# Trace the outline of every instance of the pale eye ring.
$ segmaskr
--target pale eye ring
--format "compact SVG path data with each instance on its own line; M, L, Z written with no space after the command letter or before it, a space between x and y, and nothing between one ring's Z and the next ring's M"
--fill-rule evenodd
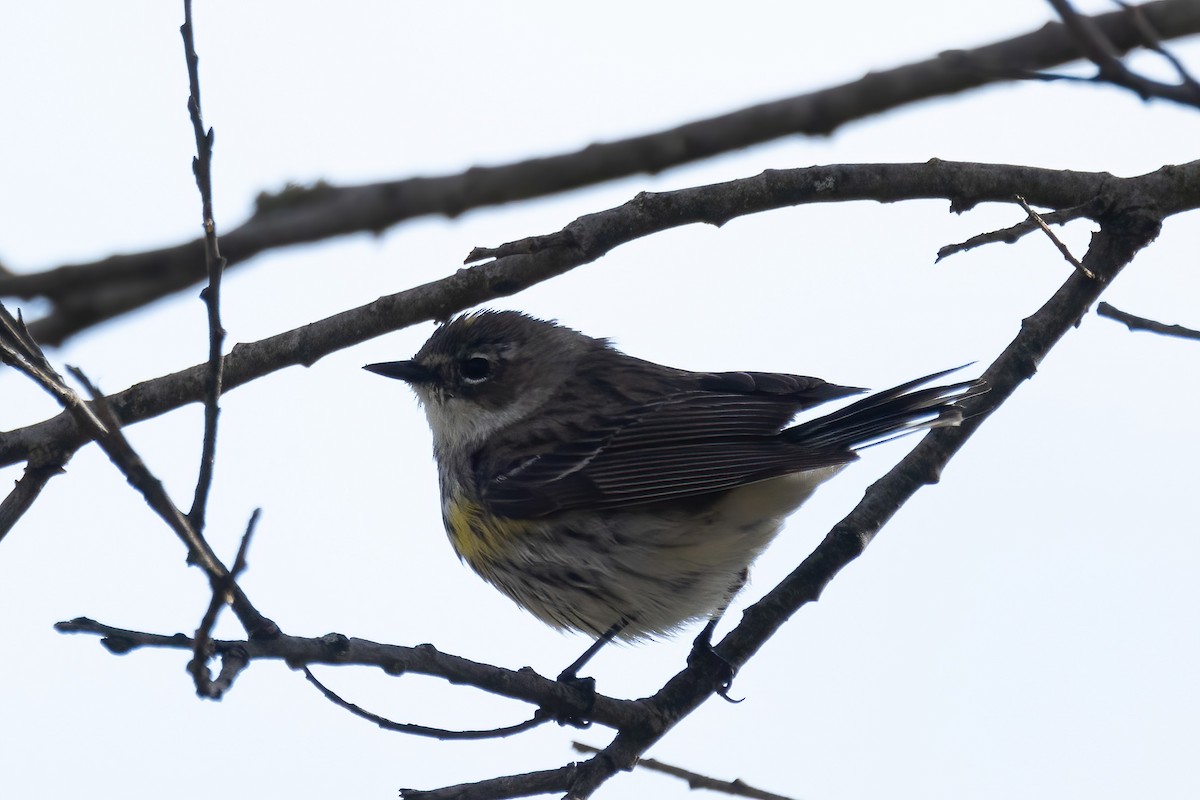
M461 361L459 365L460 372L467 383L474 384L480 383L488 379L491 375L492 366L490 361L486 357L480 356L472 356Z

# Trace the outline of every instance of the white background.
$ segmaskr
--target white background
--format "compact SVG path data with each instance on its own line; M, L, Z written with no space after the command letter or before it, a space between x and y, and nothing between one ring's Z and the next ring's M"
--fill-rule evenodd
M1197 343L1139 334L1090 315L966 447L937 486L922 492L814 605L803 609L737 678L741 706L710 701L649 753L662 760L809 800L896 798L1185 798L1200 794L1197 672L1200 541L1195 490ZM1035 29L1052 16L1041 1L872 3L599 4L199 3L196 10L205 120L216 129L215 210L225 231L248 217L255 194L297 180L351 184L510 162L665 127ZM333 707L283 664L255 663L221 703L196 700L181 651L109 655L92 637L55 634L52 623L84 614L115 625L168 633L194 630L207 601L206 582L177 543L94 446L83 449L0 547L0 794L7 798L395 797L398 786L428 788L566 763L573 738L602 746L609 732L546 728L507 742L443 743L390 734ZM938 247L1020 220L1019 208L992 205L955 217L945 201L804 206L643 239L552 282L496 304L560 320L644 357L687 368L781 370L876 388L965 361L989 362L1069 273L1067 264L1042 236L933 262ZM433 328L425 324L233 391L226 397L208 536L229 560L253 507L264 511L243 587L263 611L298 636L334 632L408 645L424 642L478 660L554 674L586 646L527 617L457 562L441 530L428 431L410 392L359 369L363 363L409 357ZM1089 84L1000 85L855 123L826 139L790 139L690 167L542 200L271 253L228 272L223 313L230 343L255 340L454 272L470 249L557 230L580 214L615 206L640 191L678 188L813 164L961 159L1136 174L1197 158L1200 115ZM200 234L177 3L10 3L0 28L0 261L26 272L179 242ZM51 351L110 391L200 362L206 351L203 307L192 289ZM468 729L516 722L529 710L462 687L363 669L317 669L346 698L399 720ZM1200 326L1196 215L1175 217L1105 296L1118 307L1167 321ZM786 574L913 441L876 448L794 517L757 569L732 617ZM190 503L202 426L199 405L130 428L129 436L183 507ZM606 695L641 697L682 667L690 636L679 641L607 649L589 669ZM0 375L0 428L11 429L56 414L53 400L8 370ZM598 797L692 797L683 783L645 773L615 778ZM1093 224L1076 223L1061 235L1081 255ZM1172 46L1199 73L1200 49L1195 40Z

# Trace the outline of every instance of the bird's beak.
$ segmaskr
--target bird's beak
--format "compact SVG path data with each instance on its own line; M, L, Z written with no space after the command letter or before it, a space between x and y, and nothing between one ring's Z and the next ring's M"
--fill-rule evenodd
M399 379L413 385L432 383L436 380L436 373L415 361L407 361L387 362L364 365L365 370L390 378Z

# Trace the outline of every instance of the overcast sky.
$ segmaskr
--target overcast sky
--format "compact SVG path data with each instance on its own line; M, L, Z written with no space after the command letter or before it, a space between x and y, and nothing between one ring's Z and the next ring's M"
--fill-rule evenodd
M738 706L712 700L648 753L667 762L807 800L1194 797L1200 794L1198 530L1195 479L1197 343L1141 334L1089 315L951 464L939 485L922 491L816 604L803 609L737 677ZM258 192L323 178L339 185L444 173L577 148L835 84L886 68L1034 30L1052 17L1043 1L874 3L608 4L197 3L205 121L216 129L215 208L219 230L244 222ZM548 728L502 742L442 743L387 733L330 705L283 664L255 663L221 703L196 700L183 653L142 651L116 658L90 637L55 634L52 623L84 614L113 625L166 633L194 630L207 602L207 581L96 447L86 447L0 546L0 618L5 634L0 701L0 793L10 798L395 797L399 786L427 788L565 764L572 738L603 746L609 731ZM808 205L642 239L565 276L495 304L557 319L642 357L686 368L780 370L876 388L967 361L990 362L1068 275L1069 266L1041 236L933 262L938 247L1019 221L1020 209L996 204L953 216L946 201ZM409 357L433 329L428 323L257 381L226 396L208 531L214 547L230 561L252 508L264 509L244 586L259 608L296 636L336 632L399 644L426 643L477 660L556 675L588 642L543 628L460 565L443 536L425 418L405 387L361 371L365 363ZM790 139L697 165L536 201L270 253L229 271L223 312L230 343L256 340L455 272L469 250L557 230L581 214L616 206L636 194L756 175L766 168L939 158L1137 174L1197 158L1200 115L1102 86L1033 83L992 87L851 124L827 139ZM178 243L200 234L177 3L10 3L0 25L0 262L21 273ZM192 289L49 351L54 363L79 365L108 392L201 362L206 351L204 308ZM325 667L316 672L349 699L398 720L472 729L525 718L524 707L431 679ZM1200 328L1200 227L1194 214L1176 217L1105 295L1118 308ZM730 620L787 574L915 439L875 448L793 517L757 567ZM195 479L202 413L193 406L129 429L129 437L185 508ZM640 697L683 667L691 634L674 641L608 649L588 668L605 695ZM20 376L0 372L0 430L55 415L55 403ZM597 797L695 797L679 781L641 773L612 780ZM1071 224L1062 238L1081 255L1094 224ZM1171 45L1200 74L1200 41ZM229 617L218 633L241 634ZM45 308L17 303L31 319Z

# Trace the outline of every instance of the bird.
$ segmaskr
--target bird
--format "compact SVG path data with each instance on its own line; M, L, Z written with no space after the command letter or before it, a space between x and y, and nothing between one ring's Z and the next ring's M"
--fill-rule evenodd
M861 399L823 416L796 423L795 416L819 405L864 393L863 389L789 373L688 371L625 355L609 341L516 311L484 309L452 318L438 327L412 359L365 365L367 371L406 382L416 394L431 429L440 487L442 519L453 550L473 571L543 623L596 637L592 649L562 674L571 674L609 639L635 641L670 636L688 624L707 618L698 645L746 582L750 566L815 489L857 459L860 449L919 430L958 425L964 417L959 402L983 390L978 380L929 386L956 370L939 371Z

